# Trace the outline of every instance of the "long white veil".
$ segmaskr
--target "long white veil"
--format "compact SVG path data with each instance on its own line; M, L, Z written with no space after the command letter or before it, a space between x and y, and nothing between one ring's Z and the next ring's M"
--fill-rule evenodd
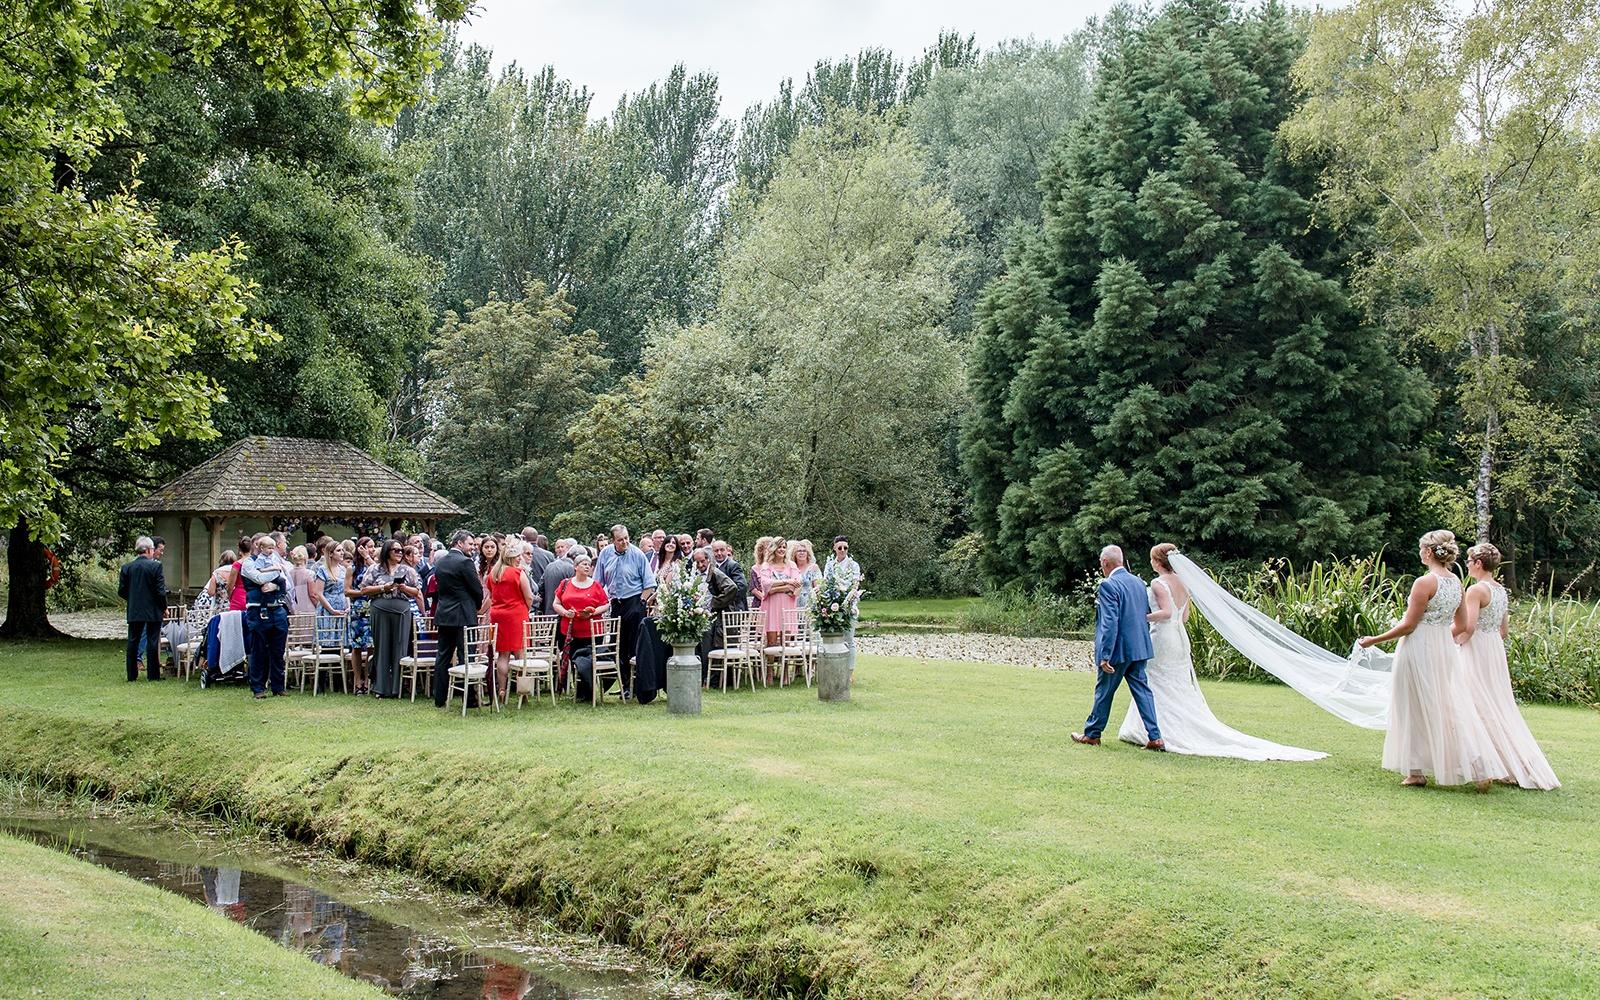
M1190 591L1192 601L1218 633L1247 659L1285 683L1324 710L1354 725L1380 730L1386 728L1392 675L1388 670L1388 658L1384 655L1343 658L1314 644L1231 594L1195 563L1179 552L1170 552L1169 559L1174 572Z

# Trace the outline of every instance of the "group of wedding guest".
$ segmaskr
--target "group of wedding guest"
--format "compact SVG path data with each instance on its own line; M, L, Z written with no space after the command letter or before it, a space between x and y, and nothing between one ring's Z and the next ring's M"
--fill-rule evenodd
M712 611L759 611L768 645L777 643L796 615L804 614L821 569L810 541L766 535L757 541L749 571L735 558L733 545L704 527L692 535L654 529L634 543L628 527L618 524L589 548L573 538L550 540L530 526L515 534L454 532L448 546L421 534L394 533L389 539L365 535L338 541L326 535L292 549L281 531L240 537L237 549L225 551L190 614L199 629L215 610L243 611L250 685L258 698L283 693L288 614L316 615L315 645L347 650L352 670L352 692L383 698L400 697L402 658L409 652L416 617L433 616L440 644L432 691L436 705L445 703L447 666L465 660L464 627L481 622L498 625L493 655L495 683L502 700L508 693L510 660L523 651L525 621L536 614L556 615L560 643L580 697L589 697L596 619L612 615L618 619L623 663L633 658L644 619L655 612L654 594L670 576L689 567L706 578ZM827 565L843 564L859 578L860 568L849 556L848 537L834 538ZM716 615L708 644L721 645L720 615ZM623 694L630 695L630 680L624 667Z

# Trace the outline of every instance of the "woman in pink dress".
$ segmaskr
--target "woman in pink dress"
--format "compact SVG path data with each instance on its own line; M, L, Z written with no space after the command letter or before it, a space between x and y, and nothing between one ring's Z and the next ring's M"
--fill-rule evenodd
M761 612L764 617L765 645L769 647L779 646L782 641L786 614L795 612L801 580L800 573L788 557L788 544L785 538L779 536L772 539L765 553L765 561L754 569L755 591L761 596Z

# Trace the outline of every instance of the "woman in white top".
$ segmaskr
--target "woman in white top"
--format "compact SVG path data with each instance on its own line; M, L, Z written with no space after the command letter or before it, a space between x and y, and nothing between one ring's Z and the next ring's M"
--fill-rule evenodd
M1502 556L1493 544L1484 543L1468 549L1467 570L1475 582L1467 589L1456 617L1454 633L1465 660L1467 683L1476 709L1501 760L1516 783L1525 789L1553 790L1561 785L1518 709L1510 680L1505 645L1507 630L1508 594L1493 578Z
M1480 791L1487 791L1492 781L1510 777L1473 705L1462 656L1451 635L1462 592L1460 580L1450 571L1460 553L1453 532L1437 529L1419 539L1419 557L1427 571L1413 582L1403 621L1382 635L1362 638L1357 643L1363 648L1400 638L1392 669L1393 678L1387 731L1382 754L1383 767L1403 774L1403 786L1426 786L1430 774L1436 783L1444 785L1475 783Z

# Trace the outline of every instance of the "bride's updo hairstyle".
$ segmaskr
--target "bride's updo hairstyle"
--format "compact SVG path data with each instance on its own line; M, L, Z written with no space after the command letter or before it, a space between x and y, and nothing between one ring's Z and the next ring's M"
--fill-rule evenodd
M1489 543L1480 543L1469 548L1467 552L1468 562L1477 561L1485 571L1492 574L1497 570L1502 560L1502 556L1497 547Z
M1429 550L1440 564L1447 567L1455 563L1459 555L1459 548L1454 533L1446 529L1439 529L1424 534L1419 541L1420 546Z
M1156 545L1151 549L1150 556L1151 561L1162 571L1171 572L1172 570L1169 558L1170 553L1177 551L1177 547L1174 543L1164 542Z

